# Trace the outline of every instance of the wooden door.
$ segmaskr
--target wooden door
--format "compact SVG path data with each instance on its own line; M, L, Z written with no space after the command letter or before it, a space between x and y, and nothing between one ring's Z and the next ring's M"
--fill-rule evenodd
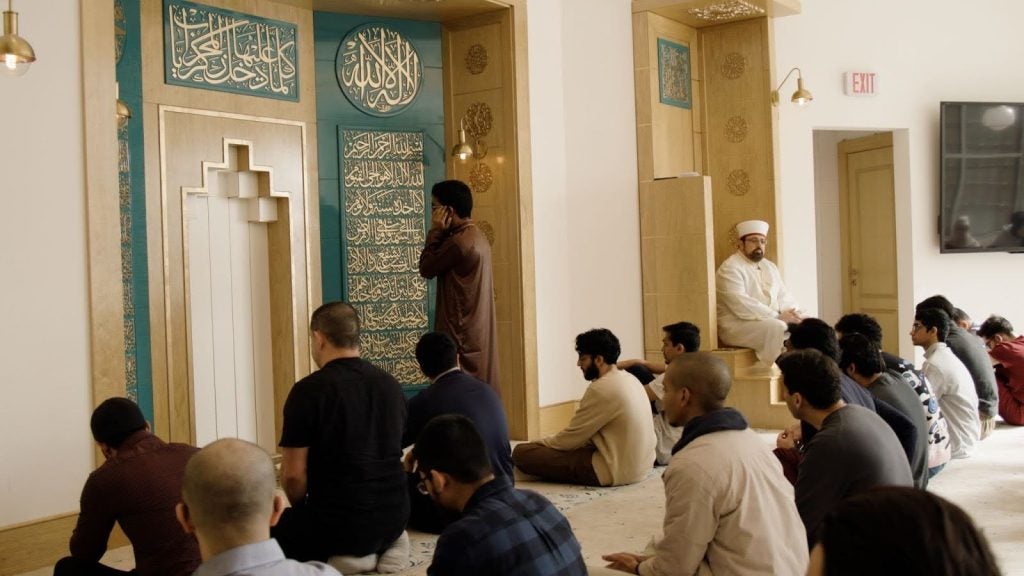
M861 312L875 317L883 329L883 350L894 354L898 354L898 291L892 138L891 132L843 141L838 144L839 164L843 290L843 313Z

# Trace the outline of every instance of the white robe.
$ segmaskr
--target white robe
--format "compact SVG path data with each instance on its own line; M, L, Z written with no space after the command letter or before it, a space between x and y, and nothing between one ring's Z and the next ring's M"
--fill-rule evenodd
M777 267L765 258L755 264L738 251L722 263L716 274L718 328L720 341L727 346L752 348L763 365L770 366L781 353L788 325L776 317L783 311L799 307L785 286Z
M658 413L652 415L654 428L657 441L655 451L656 463L662 466L667 465L672 455L672 449L682 436L683 427L673 427L667 420L661 400L664 396L665 390L663 382L665 374L659 374L647 386L655 395L659 399L654 403Z

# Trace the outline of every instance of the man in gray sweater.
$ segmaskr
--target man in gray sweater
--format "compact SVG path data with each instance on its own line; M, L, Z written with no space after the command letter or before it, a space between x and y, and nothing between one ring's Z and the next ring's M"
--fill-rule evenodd
M863 492L875 486L913 486L913 481L906 455L891 428L875 413L863 407L847 404L840 399L840 369L834 360L813 349L803 349L784 354L776 362L781 370L784 400L793 416L811 425L818 431L806 445L795 488L796 505L807 532L809 546L814 547L822 519L835 505L848 496Z

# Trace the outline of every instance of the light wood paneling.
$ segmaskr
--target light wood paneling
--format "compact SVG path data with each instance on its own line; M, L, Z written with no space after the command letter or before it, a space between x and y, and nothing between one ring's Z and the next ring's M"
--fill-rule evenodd
M697 171L701 164L701 159L694 156L693 136L699 115L697 106L687 109L661 103L660 96L657 40L664 39L689 47L691 66L691 96L700 90L700 76L699 72L700 52L697 40L697 31L678 22L653 14L647 14L647 35L648 64L647 99L651 112L653 163L653 178L667 178ZM641 90L638 86L637 99L639 103Z
M540 408L540 426L538 438L542 438L556 434L566 427L572 418L578 408L579 401L568 401Z
M720 6L725 3L720 0L633 0L633 12L649 11L696 28L701 28L718 25L725 23L766 16L771 17L780 17L798 14L801 8L800 0L743 0L745 4L753 9L730 18L720 19L704 17L698 12L694 14L694 10L706 9L714 4Z
M58 560L68 554L68 543L78 518L78 513L70 513L10 526L0 529L0 575L14 575L52 565ZM108 550L130 544L119 525L115 525L108 542Z

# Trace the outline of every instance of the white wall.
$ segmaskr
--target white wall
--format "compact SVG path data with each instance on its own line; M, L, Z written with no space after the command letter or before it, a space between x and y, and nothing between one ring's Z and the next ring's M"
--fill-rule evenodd
M94 464L88 419L91 412L85 200L84 187L80 32L78 0L50 0L46 2L19 2L14 7L20 14L20 34L32 43L39 61L21 78L0 77L0 202L0 314L0 506L0 527L76 510L82 483Z
M612 329L622 343L624 357L642 356L642 322L631 16L629 0L564 0L529 3L528 13L531 134L537 279L538 355L541 406L580 398L586 384L575 365L574 336L593 327Z
M1005 254L974 254L940 255L936 223L938 211L938 113L941 100L1024 101L1024 79L1016 63L1024 52L1024 34L1019 33L1024 17L1024 3L1017 0L992 0L967 6L953 0L867 0L839 2L832 0L803 0L803 14L774 20L775 70L778 78L793 66L799 66L815 100L806 111L784 104L779 117L779 160L784 221L789 228L782 241L784 262L815 262L815 245L804 241L815 223L813 129L881 130L907 129L894 134L894 157L896 164L897 221L901 279L901 332L909 331L914 302L935 293L943 293L977 320L998 312L1024 328L1024 301L1017 296L1017 287L1024 283L1024 256ZM842 95L842 72L851 70L870 70L880 74L880 95L874 98L853 98ZM817 271L791 266L787 268L787 284L804 302L817 301ZM900 341L905 355L910 343Z

